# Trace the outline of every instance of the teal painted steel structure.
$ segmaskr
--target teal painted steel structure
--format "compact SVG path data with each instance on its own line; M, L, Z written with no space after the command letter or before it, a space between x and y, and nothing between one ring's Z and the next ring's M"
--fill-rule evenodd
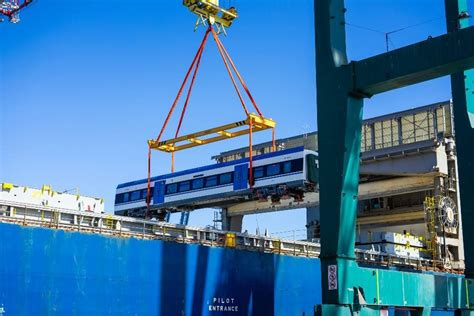
M318 306L317 313L325 315L378 315L385 306L414 307L412 314L429 315L432 308L448 308L459 309L464 314L474 315L474 303L468 292L473 293L473 280L447 274L441 275L430 275L359 267L354 258L354 249L363 99L376 94L454 73L458 73L474 67L474 27L468 27L459 12L466 6L465 0L446 0L447 19L454 22L448 25L450 33L360 61L348 62L346 54L344 8L344 0L315 0L316 61L320 174L321 238L322 247L321 257L323 304ZM473 84L469 72L465 80L462 73L453 75L453 92L455 107L459 113L456 122L458 147L464 147L458 153L460 164L461 184L463 215L465 226L471 227L474 222L474 199L465 195L474 179L474 170L471 165L474 160L473 146L474 136L471 123L473 118L472 90L465 92L466 84ZM466 271L471 277L474 265L474 248L466 247ZM474 231L464 233L465 245L474 243ZM340 121L336 129L333 122L334 117Z
M463 236L466 246L464 246L466 262L466 276L474 278L474 247L471 242L474 241L474 207L474 195L470 192L474 183L474 75L474 70L472 69L466 71L457 73L451 75L451 81L453 101L454 118L458 156L459 179L461 190L460 189L462 212L462 222L464 227ZM463 29L469 27L469 18L457 19L463 16L463 12L467 12L467 0L457 1L445 0L446 12L446 21L448 32L457 33L459 28Z

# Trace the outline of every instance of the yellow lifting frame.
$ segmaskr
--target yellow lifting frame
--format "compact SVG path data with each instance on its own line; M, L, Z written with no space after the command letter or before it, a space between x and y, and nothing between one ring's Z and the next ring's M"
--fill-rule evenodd
M191 148L244 135L249 135L249 184L252 189L254 183L252 163L253 149L252 138L253 132L263 131L268 129L272 129L272 149L276 151L275 140L275 130L276 122L263 116L244 81L235 66L231 58L218 37L219 32L225 32L225 27L229 27L237 16L237 10L233 7L226 9L219 6L219 0L183 0L183 4L190 10L199 16L194 29L201 23L208 26L207 30L201 44L180 88L177 96L166 118L162 128L157 138L152 140L148 140L148 177L147 196L146 200L147 208L145 215L147 218L150 211L151 191L151 162L152 150L156 150L171 153L171 172L174 172L174 153L177 151ZM206 40L211 32L217 44L219 52L224 62L228 73L241 102L247 116L245 120L236 122L178 137L179 132L199 65ZM161 141L161 137L180 97L182 91L193 68L194 71L175 136L175 138ZM233 69L258 114L253 113L249 113L238 87L231 69ZM216 33L213 25L217 28L218 32Z
M276 126L276 122L271 119L262 117L250 112L247 119L213 128L166 140L158 142L155 140L149 140L148 143L151 149L157 150L170 153L215 142L249 134L251 132L257 132L272 129ZM244 125L246 128L242 128ZM207 136L207 138L201 138Z

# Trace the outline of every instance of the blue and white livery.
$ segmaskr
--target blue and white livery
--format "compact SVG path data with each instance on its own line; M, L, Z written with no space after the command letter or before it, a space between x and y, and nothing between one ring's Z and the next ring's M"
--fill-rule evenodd
M151 199L150 208L154 214L161 214L167 211L185 210L229 204L251 199L265 199L269 197L276 202L282 197L293 197L298 200L303 197L304 192L314 191L317 185L318 171L317 153L301 147L297 147L270 153L258 155L253 158L253 171L254 185L250 189L249 180L249 159L247 158L205 166L158 176L151 179ZM146 209L147 179L120 184L117 186L115 202L115 214L140 217L144 215Z

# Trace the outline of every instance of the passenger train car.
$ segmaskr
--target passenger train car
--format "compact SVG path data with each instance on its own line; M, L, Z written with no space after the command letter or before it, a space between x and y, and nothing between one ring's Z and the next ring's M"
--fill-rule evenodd
M224 204L230 204L252 199L272 199L276 204L280 198L291 197L298 199L302 199L304 192L316 190L318 179L318 161L316 152L307 150L302 147L298 147L255 156L253 157L253 172L254 184L251 188L249 181L249 159L247 158L195 168L163 175L151 178L151 198L150 209L153 215L163 214L167 211L188 210L206 207L217 207ZM115 214L119 215L143 217L146 209L147 179L120 184L117 186L115 202Z

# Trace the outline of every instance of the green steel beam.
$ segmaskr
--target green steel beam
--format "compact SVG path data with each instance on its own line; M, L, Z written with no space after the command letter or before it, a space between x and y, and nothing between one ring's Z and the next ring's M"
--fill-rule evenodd
M348 300L346 288L352 287L349 281L350 275L357 266L354 260L355 228L358 185L360 145L362 118L363 99L357 96L349 96L348 92L353 88L352 69L348 65L346 53L344 18L344 0L331 1L327 0L321 1L315 0L316 67L317 79L317 98L320 180L321 255L320 253L322 275L323 303L337 306L341 304L349 304L353 302L352 298ZM328 270L336 268L335 280L330 281ZM334 119L338 120L337 126L334 125ZM327 312L336 315L335 311Z
M320 178L320 191L321 221L335 225L321 225L322 245L321 258L327 258L346 257L354 260L355 224L356 217L355 210L357 203L358 176L362 117L362 99L348 96L352 85L350 68L344 67L347 63L345 40L344 15L343 1L315 1L316 29L316 56L318 119ZM327 118L336 118L340 122L335 129L334 121Z
M474 282L462 276L441 273L435 274L396 271L383 269L361 268L355 263L346 261L348 271L344 284L345 288L342 292L340 303L330 302L323 305L328 305L331 312L327 311L322 315L351 315L352 311L362 310L363 315L371 315L371 310L378 311L386 306L409 307L418 307L427 310L431 308L457 310L466 309L472 309L474 305ZM357 298L362 296L363 300Z
M404 306L419 307L419 315L428 315L431 307L463 309L473 308L473 302L468 293L473 293L473 282L460 276L446 274L438 275L360 268L354 259L354 249L362 117L363 98L374 94L460 71L473 66L474 50L471 43L465 43L468 36L474 37L473 29L468 29L417 44L358 62L348 63L346 55L344 9L344 0L315 0L316 69L317 75L318 130L319 138L321 233L321 257L323 304L318 311L330 315L352 315L358 311L365 315L377 314L382 306ZM450 44L463 52L453 52ZM434 51L437 56L430 57ZM465 142L472 144L472 139Z
M354 62L354 91L369 96L436 78L474 67L474 27L470 27L455 32L446 34L395 50L360 61ZM451 0L450 2L455 3L456 1Z
M474 77L474 70L455 73L451 76L451 81L453 101L454 119L455 124L458 165L462 214L463 235L466 267L465 276L474 277L474 247L472 243L474 240L474 218L474 194L472 194L474 187ZM454 34L462 32L467 29L471 29L468 18L458 18L462 16L463 12L467 12L467 0L461 0L455 1L451 0L445 0L447 31ZM472 36L470 42L474 42Z

